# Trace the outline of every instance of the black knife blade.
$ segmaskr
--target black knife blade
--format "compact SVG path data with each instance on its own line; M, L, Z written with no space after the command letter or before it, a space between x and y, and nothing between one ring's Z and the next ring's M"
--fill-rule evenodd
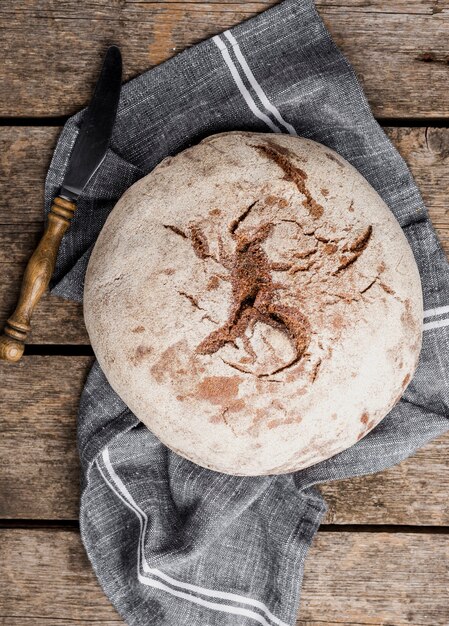
M68 166L60 192L60 196L69 200L77 200L82 191L101 164L105 156L110 141L115 120L119 101L122 77L122 62L120 50L117 46L111 46L107 51L93 97L84 115L81 126L70 157Z

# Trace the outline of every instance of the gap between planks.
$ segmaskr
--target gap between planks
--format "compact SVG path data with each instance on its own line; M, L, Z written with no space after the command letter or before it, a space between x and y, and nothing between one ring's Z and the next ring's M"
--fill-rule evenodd
M395 118L376 116L375 119L382 127L390 127L395 128L404 127L417 128L421 127L444 128L449 128L449 117L431 117ZM53 116L48 117L0 117L0 127L62 127L70 118L70 116Z
M429 525L425 526L394 524L330 524L322 523L317 532L324 533L356 533L395 534L438 535L449 535L449 526L435 526ZM0 532L3 530L38 530L51 532L56 530L70 532L74 531L79 532L79 521L76 519L71 520L33 519L0 519Z
M91 345L87 344L26 344L24 358L28 356L65 356L69 357L78 356L95 356Z

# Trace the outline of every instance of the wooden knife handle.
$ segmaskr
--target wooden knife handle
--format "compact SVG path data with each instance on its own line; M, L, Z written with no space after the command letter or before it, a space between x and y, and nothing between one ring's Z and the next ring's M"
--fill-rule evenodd
M70 226L76 207L75 203L61 197L56 197L52 205L44 233L36 249L28 262L24 275L18 303L14 312L7 321L3 333L0 337L0 359L15 363L20 360L25 348L24 343L31 328L30 322L32 314L41 297L47 288L54 271L57 256L63 236Z

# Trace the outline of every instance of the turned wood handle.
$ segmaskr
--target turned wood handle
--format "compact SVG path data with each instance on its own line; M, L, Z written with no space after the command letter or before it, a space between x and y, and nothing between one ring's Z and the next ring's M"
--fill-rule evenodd
M63 235L68 230L76 208L76 203L60 197L56 197L52 205L44 233L36 249L28 262L24 275L20 294L17 306L13 314L7 321L3 333L0 337L0 359L15 363L20 360L24 351L24 343L31 328L30 322L32 314L41 297L47 288L54 271L57 255Z

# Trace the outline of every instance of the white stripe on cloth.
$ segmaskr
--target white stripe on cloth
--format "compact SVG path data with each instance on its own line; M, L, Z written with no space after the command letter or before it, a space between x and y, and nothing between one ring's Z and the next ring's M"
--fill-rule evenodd
M273 132L278 133L282 132L280 128L275 124L272 121L268 116L259 109L247 88L243 82L235 65L231 58L226 46L218 36L214 36L212 39L220 51L226 64L230 71L235 83L252 113L258 118L262 120Z
M449 305L445 306L443 306L427 310L424 311L424 319L431 317L442 315L448 313L449 313Z
M279 626L289 626L272 614L266 605L259 601L232 593L208 589L195 585L179 581L156 569L149 566L144 553L144 540L148 522L148 516L137 504L122 481L116 473L111 463L108 448L104 448L102 458L109 475L115 486L107 478L101 468L97 458L96 465L105 482L111 490L123 503L128 508L135 513L139 520L140 528L138 547L138 579L142 584L163 590L173 595L203 606L222 612L249 617L264 626L271 626L275 624ZM217 598L254 606L263 612L270 622L259 614L246 608L211 602L190 594L175 590L165 585L160 581L140 574L140 565L146 573L156 576L177 587L190 591L200 593L205 596Z
M438 328L449 326L449 318L445 318L447 319L437 320L432 322L428 322L423 325L423 331L426 331Z
M257 81L243 54L239 45L232 33L228 30L224 34L230 43L237 58L249 82L265 108L272 113L279 123L283 125L289 134L297 136L297 133L295 129L292 125L285 121L277 107L272 104L263 90L261 86Z

